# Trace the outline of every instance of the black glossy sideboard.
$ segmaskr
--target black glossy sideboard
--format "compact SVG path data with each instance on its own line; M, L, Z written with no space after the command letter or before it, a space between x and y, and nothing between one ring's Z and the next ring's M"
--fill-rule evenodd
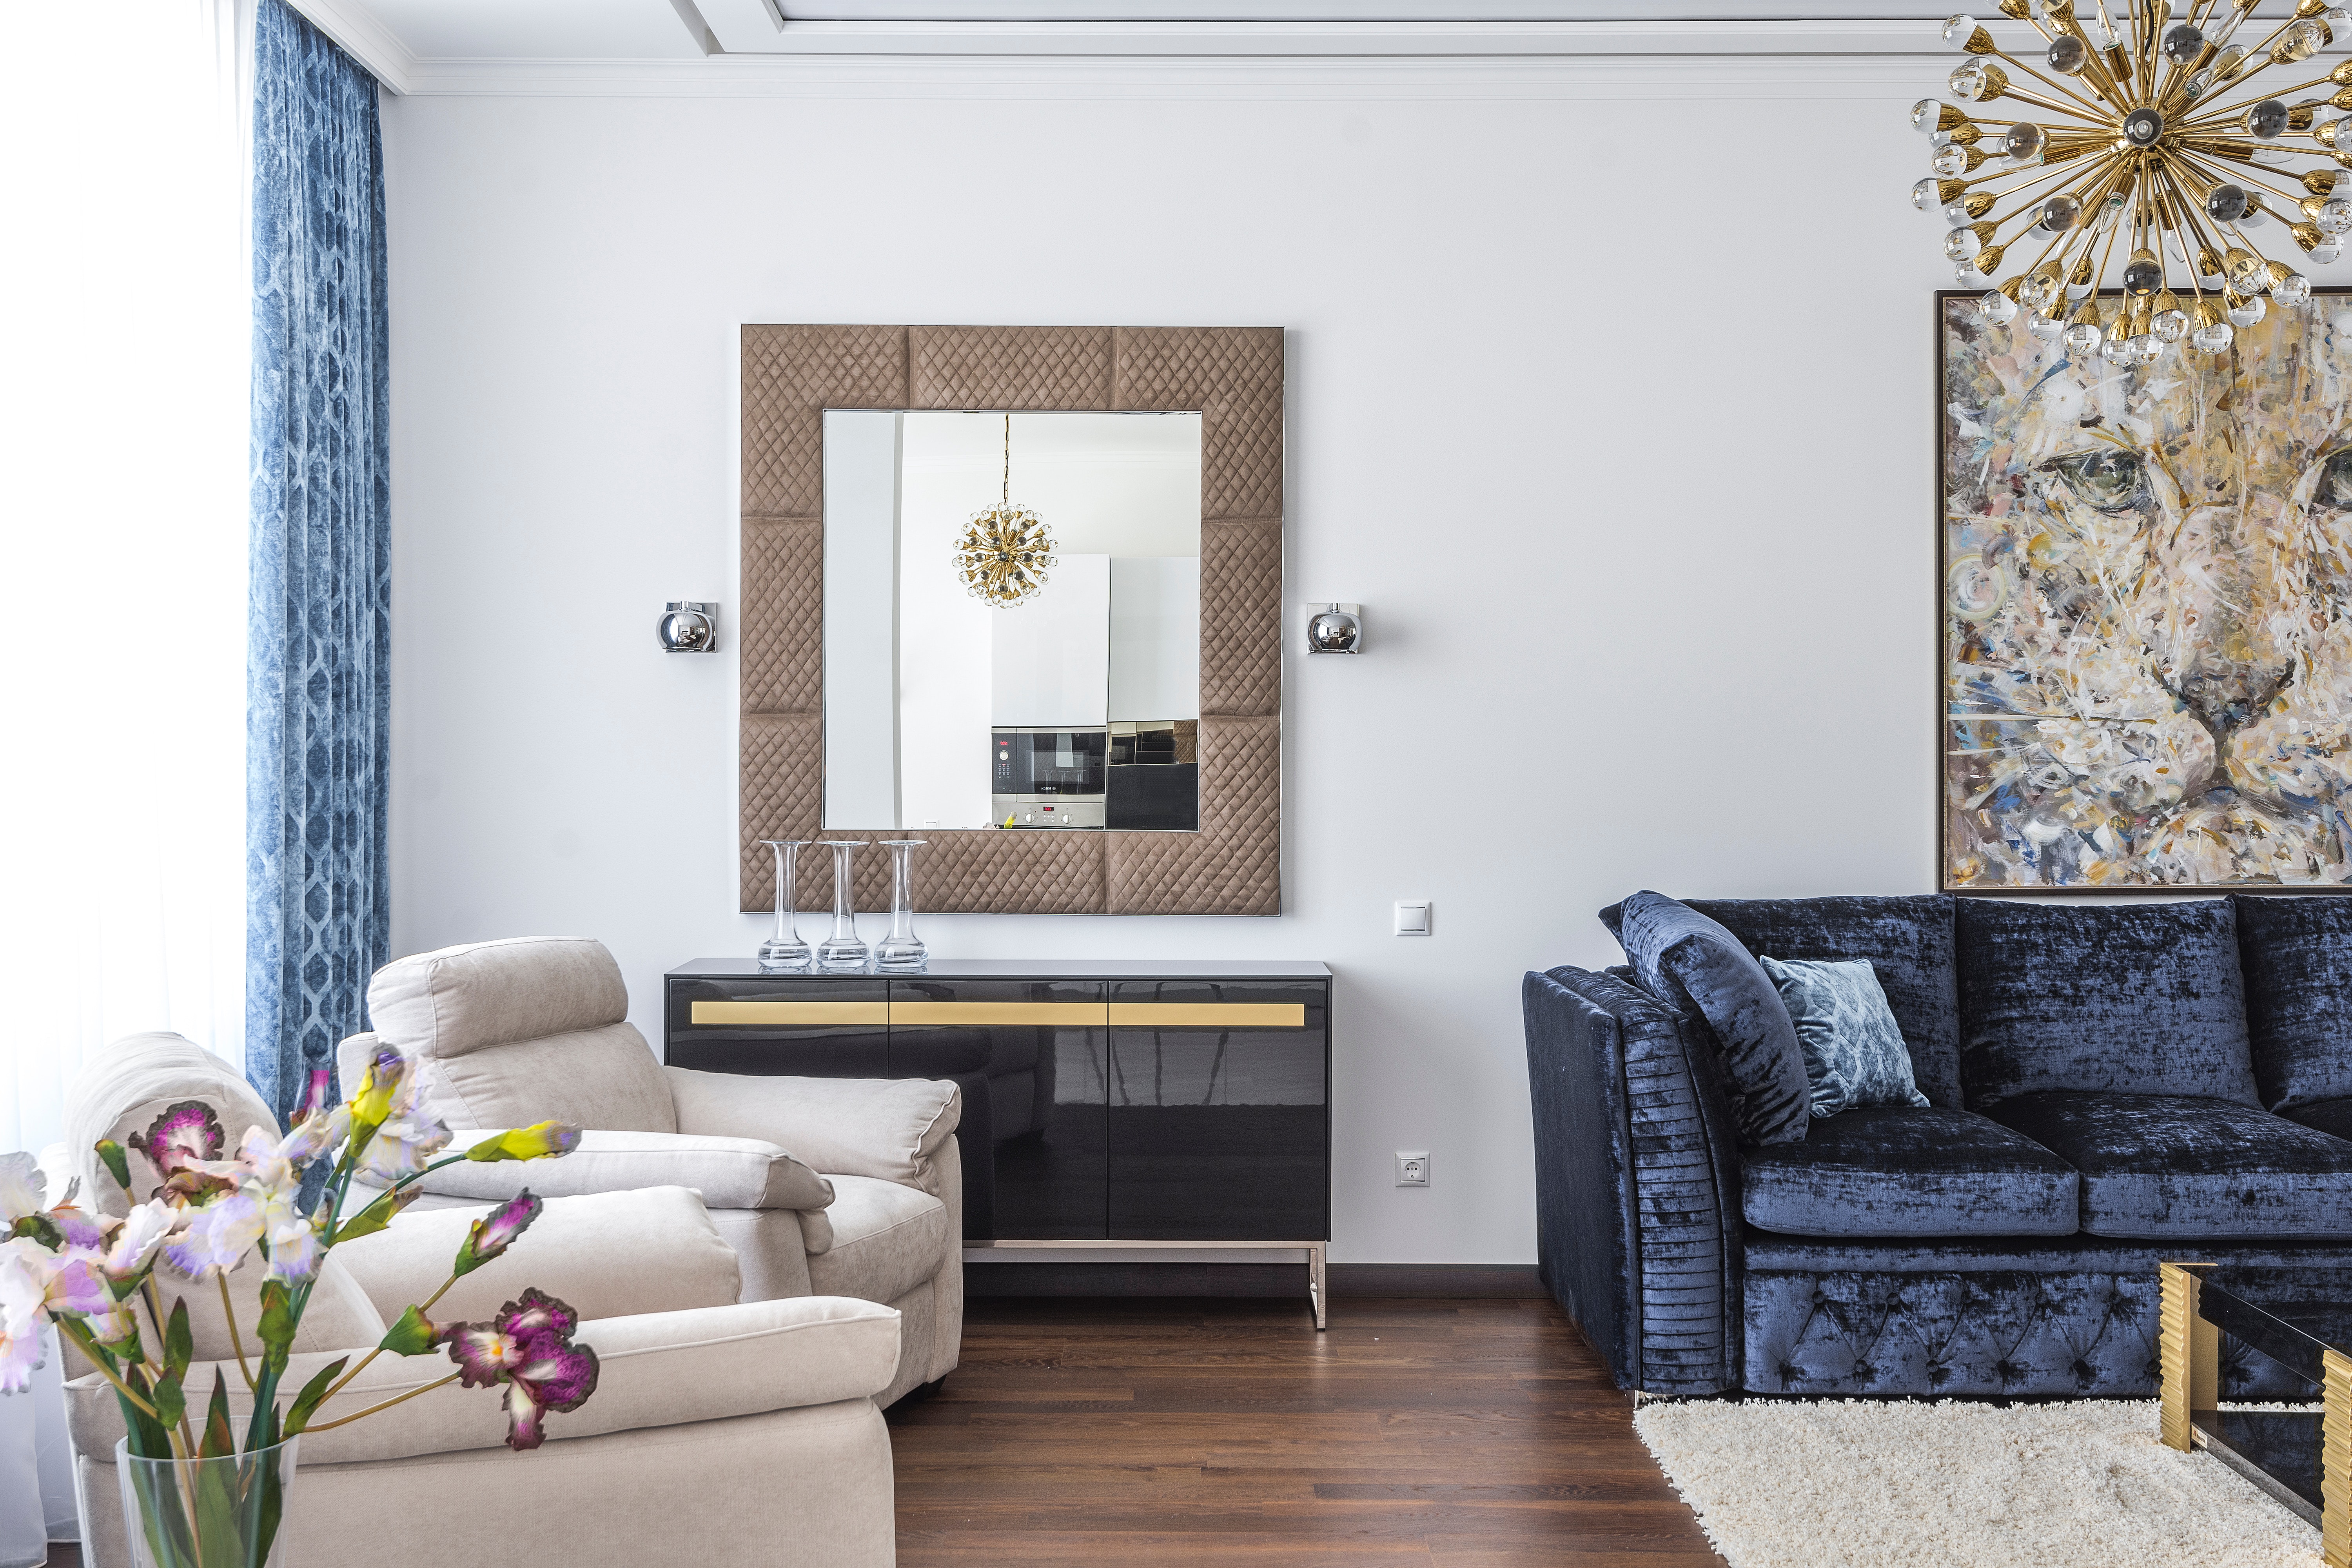
M1330 972L1322 964L1266 962L1141 965L1123 963L936 962L921 974L762 973L751 959L696 959L666 976L664 1060L697 1071L775 1075L952 1079L961 1088L965 1237L971 1246L1289 1246L1307 1251L1318 1321L1322 1318L1322 1244L1329 1236Z

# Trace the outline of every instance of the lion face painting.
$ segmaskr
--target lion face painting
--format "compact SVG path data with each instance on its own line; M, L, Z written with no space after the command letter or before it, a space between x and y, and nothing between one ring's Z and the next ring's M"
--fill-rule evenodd
M2152 366L2116 367L2030 334L2025 319L1990 326L1969 298L1942 298L1943 881L1953 890L2345 884L2352 876L2352 300L2332 295L2299 310L2274 308L2223 354L2171 353Z

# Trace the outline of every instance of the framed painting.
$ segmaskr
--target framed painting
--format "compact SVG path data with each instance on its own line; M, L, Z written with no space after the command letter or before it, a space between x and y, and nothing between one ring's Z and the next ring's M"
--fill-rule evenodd
M2174 349L2152 365L2121 367L2031 333L2024 312L2000 326L1988 322L1974 293L1938 293L1940 878L1946 890L1977 893L2169 891L2252 887L2342 890L2352 879L2352 290L2328 289L2302 310L2271 309L2220 355Z

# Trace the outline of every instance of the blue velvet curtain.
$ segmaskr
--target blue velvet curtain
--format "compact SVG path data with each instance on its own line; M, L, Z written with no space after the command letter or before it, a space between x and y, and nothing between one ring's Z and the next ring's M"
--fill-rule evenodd
M387 876L389 522L386 261L382 152L375 79L281 0L259 0L256 34L253 211L254 317L247 820L247 1077L283 1119L342 1037L363 1028L365 984L389 949Z

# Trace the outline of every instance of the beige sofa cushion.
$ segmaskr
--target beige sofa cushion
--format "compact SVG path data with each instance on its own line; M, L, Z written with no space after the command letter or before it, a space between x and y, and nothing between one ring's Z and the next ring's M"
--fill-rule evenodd
M833 1201L833 1190L824 1178L777 1145L761 1140L591 1129L572 1153L555 1159L452 1165L424 1176L417 1184L432 1194L489 1201L509 1198L526 1187L543 1197L625 1191L642 1187L676 1186L698 1190L706 1207L730 1209L821 1209ZM503 1130L457 1130L450 1147L460 1151Z
M823 1213L832 1233L831 1246L820 1254L813 1250L808 1261L812 1288L822 1295L852 1296L884 1303L895 1300L939 1273L950 1241L947 1207L940 1200L916 1189L872 1178L835 1176L835 1202Z
M534 1224L501 1256L457 1281L428 1314L438 1323L488 1318L530 1286L564 1301L583 1317L606 1318L733 1304L740 1294L740 1270L735 1252L713 1227L700 1200L684 1187L666 1186L629 1192L549 1199ZM473 1222L491 1211L488 1205L407 1211L384 1231L341 1244L332 1252L387 1322L441 1287Z
M770 1140L791 1150L808 1165L828 1174L849 1174L916 1186L935 1194L941 1189L932 1157L956 1129L961 1112L960 1092L953 1082L917 1079L846 1079L724 1075L665 1067L680 1131Z
M458 945L402 958L378 970L369 984L368 1007L373 1032L404 1053L447 1059L496 1045L591 1030L626 1019L628 996L617 964L601 943L583 937L528 937Z
M811 1405L869 1396L891 1384L899 1356L899 1314L870 1301L808 1297L583 1322L573 1340L594 1349L600 1363L598 1388L579 1409L548 1416L548 1436L558 1440L732 1417L789 1405ZM299 1457L306 1467L492 1447L504 1444L508 1423L499 1392L452 1383L345 1426L303 1434ZM381 1355L324 1408L321 1419L331 1419L437 1381L453 1369L445 1353L411 1358ZM67 1384L68 1425L78 1453L109 1458L124 1431L113 1390L95 1373ZM297 1390L333 1356L313 1353L291 1357L280 1386ZM229 1368L231 1424L241 1432L251 1410L250 1394ZM520 1468L504 1484L529 1486L530 1475ZM209 1390L210 1369L198 1366L193 1377Z

